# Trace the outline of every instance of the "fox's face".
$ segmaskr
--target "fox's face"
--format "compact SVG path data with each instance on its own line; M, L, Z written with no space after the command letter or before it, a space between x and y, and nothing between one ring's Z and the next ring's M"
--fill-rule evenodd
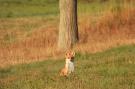
M70 59L70 61L74 61L75 53L74 51L67 51L65 57L67 58L65 59Z

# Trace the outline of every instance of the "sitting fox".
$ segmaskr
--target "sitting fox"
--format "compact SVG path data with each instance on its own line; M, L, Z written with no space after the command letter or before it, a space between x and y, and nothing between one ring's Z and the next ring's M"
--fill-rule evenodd
M60 72L60 76L67 76L71 73L74 72L74 62L75 52L73 51L67 51L65 57L66 57L65 62L65 66L64 67Z

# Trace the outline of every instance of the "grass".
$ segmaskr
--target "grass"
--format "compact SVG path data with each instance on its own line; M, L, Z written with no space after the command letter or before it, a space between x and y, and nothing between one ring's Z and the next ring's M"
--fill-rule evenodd
M1 9L0 16L1 18L5 18L16 17L20 17L24 16L22 17L35 16L45 16L56 15L58 12L58 4L57 0L39 0L38 2L35 0L25 0L21 1L17 0L0 0L0 11Z
M25 0L21 1L17 0L0 0L0 8L1 10L0 15L4 15L0 17L0 60L0 67L4 67L9 65L13 65L19 63L25 63L42 60L49 57L57 57L61 55L57 50L57 45L59 20L58 1L56 0L39 0L38 2L35 0ZM89 2L93 0L79 0L78 5L78 12L79 16L78 17L79 38L79 43L75 46L75 50L80 52L83 53L93 53L101 51L122 45L133 44L135 43L135 27L134 23L135 21L134 17L135 13L134 2L132 3L131 4L128 0L126 4L122 4L122 7L117 5L115 7L115 3L110 3L111 0L108 0L104 2L100 2L103 0L99 0L91 2ZM7 13L11 11L19 13L19 15L15 14L14 14L7 18L7 14L4 14L3 11ZM36 16L31 14L36 13ZM43 13L41 16L40 11ZM11 8L6 8L9 7Z
M64 64L64 60L47 60L44 58L52 56L54 57L57 56L57 52L55 55L56 43L57 43L59 11L58 10L58 0L22 0L24 1L16 0L0 0L0 63L0 89L66 89L104 89L135 89L135 69L134 71L135 63L135 45L126 46L115 48L110 49L112 47L128 44L135 44L135 39L134 32L135 34L134 26L134 4L135 2L131 3L126 3L126 8L122 9L123 13L122 11L120 14L118 10L118 19L115 18L115 10L120 9L115 3L105 2L104 3L98 2L85 2L88 1L93 1L91 0L80 0L78 4L79 24L79 33L80 39L79 43L74 49L80 52L77 53L75 65L76 69L75 73L67 78L63 78L58 76L58 71L62 68ZM23 63L27 63L41 60L46 60L46 61L30 63L31 64L21 64ZM108 47L110 50L104 52L98 52L108 49ZM99 53L91 54L87 54L93 52L97 52ZM2 69L1 67L6 67ZM107 12L110 11L110 13Z
M59 4L58 0L38 0L38 2L35 0L24 0L22 1L18 0L0 0L0 18L10 18L27 17L32 17L30 16L34 17L36 16L45 17L47 18L51 16L56 17L59 15ZM115 5L114 1L109 0L102 2L98 0L93 1L91 0L93 2L88 2L88 0L79 0L78 3L78 11L79 15L84 14L90 14L94 15L96 14L100 14L104 11L108 10L111 6L115 6ZM128 2L126 3L129 5L135 6L134 5L134 1L132 4Z
M128 45L126 46L122 46L118 48L113 48L109 50L106 51L93 54L85 54L83 55L79 53L77 53L75 61L75 73L71 75L67 78L63 77L59 77L58 73L61 68L62 68L64 64L64 60L48 60L40 62L36 62L28 64L22 64L13 66L6 68L0 69L0 89L72 89L122 89L134 89L135 87L135 69L134 71L135 63L135 45Z

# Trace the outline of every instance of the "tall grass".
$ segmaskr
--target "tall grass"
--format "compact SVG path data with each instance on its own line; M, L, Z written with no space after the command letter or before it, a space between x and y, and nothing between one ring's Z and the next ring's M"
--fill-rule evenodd
M72 89L121 89L119 88L126 89L134 89L135 87L135 69L134 71L135 63L135 45L132 45L128 46L123 46L118 48L114 48L101 53L91 54L87 54L83 55L79 53L78 52L75 58L75 73L66 78L67 77L60 77L59 75L59 71L64 65L64 60L48 60L41 62L36 62L28 64L24 64L13 66L8 68L0 69L0 89Z
M52 16L51 12L48 16L44 16L38 15L35 16L29 15L33 13L32 11L38 10L42 11L43 13L47 13L46 9L42 9L47 7L49 11L51 8L55 8L55 11L51 10L53 12L57 11L58 7L56 9L56 3L58 3L57 1L51 0L45 0L37 2L36 0L26 0L22 1L14 0L13 1L9 0L0 0L0 7L5 4L2 3L8 3L11 8L7 8L5 9L14 10L12 11L18 10L20 14L20 17L14 15L9 18L5 17L1 17L0 20L0 64L1 62L0 67L4 67L8 65L13 65L19 63L28 63L34 61L40 61L46 59L44 58L53 57L58 57L62 55L61 52L57 52L57 43L59 20L58 14L53 14ZM96 1L84 0L86 1L79 1L78 4L78 11L79 15L78 17L79 31L79 35L80 39L78 43L74 48L75 50L80 52L83 53L93 53L101 51L122 45L129 44L135 44L135 26L134 24L135 20L134 15L135 17L134 1L129 2L129 1L117 7L116 2L111 3L111 0L103 1L102 0ZM18 8L20 8L24 10L25 14L27 14L26 18ZM4 10L5 8L4 7L0 8L4 11L8 11L9 10ZM26 13L28 9L31 10ZM3 14L1 10L0 14ZM37 15L39 13L36 11ZM27 6L28 8L27 10L26 8ZM33 9L36 8L35 10Z

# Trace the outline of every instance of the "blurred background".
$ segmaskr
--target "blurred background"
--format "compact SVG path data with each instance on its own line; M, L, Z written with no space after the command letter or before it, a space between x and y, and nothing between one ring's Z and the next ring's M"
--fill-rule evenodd
M34 61L39 61L44 60L50 58L56 58L60 57L64 54L63 53L58 51L57 49L57 45L59 20L59 0L0 0L0 67L2 67L8 65L13 65L19 63L28 63ZM90 53L100 52L110 48L120 46L120 45L135 44L135 1L133 0L78 0L78 16L79 34L79 38L80 38L78 43L74 48L74 50L78 52L83 54Z

